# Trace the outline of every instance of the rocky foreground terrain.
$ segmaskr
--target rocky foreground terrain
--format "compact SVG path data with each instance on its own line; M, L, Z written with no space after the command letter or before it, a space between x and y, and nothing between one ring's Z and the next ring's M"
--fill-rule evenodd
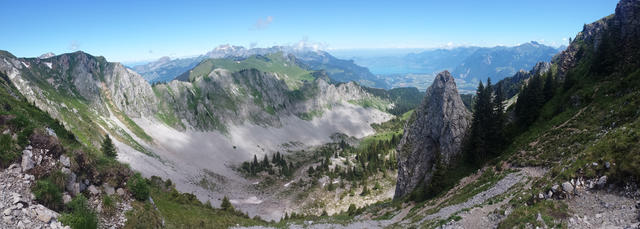
M105 183L101 186L96 186L89 179L80 180L70 168L71 164L70 158L62 155L57 159L50 149L35 148L30 145L23 150L20 164L13 164L0 172L0 208L2 212L2 220L0 224L0 228L63 228L68 229L70 226L63 226L59 220L61 215L55 211L48 208L39 203L32 191L36 181L36 175L47 174L58 171L67 176L67 183L62 198L64 204L70 203L73 196L79 195L83 192L89 195L89 205L99 213L100 228L121 228L126 224L125 212L131 210L130 195L122 188L115 188ZM112 215L102 211L102 195L108 195L116 197L123 201L118 201Z

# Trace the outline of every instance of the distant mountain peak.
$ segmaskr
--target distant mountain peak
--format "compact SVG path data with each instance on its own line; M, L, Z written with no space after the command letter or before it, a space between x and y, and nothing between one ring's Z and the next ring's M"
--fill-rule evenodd
M40 59L45 59L50 58L55 56L55 54L51 52L49 52L44 54L43 54L38 57Z

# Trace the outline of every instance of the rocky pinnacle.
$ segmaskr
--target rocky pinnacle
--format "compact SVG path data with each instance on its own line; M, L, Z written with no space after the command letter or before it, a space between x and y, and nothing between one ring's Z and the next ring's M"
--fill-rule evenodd
M427 89L425 97L422 103L416 110L405 126L404 134L398 146L398 175L394 199L400 198L411 192L418 185L422 182L430 182L434 171L436 154L440 154L443 163L448 164L455 156L459 154L464 135L470 124L470 113L465 107L458 92L454 79L447 70L437 75L432 85Z

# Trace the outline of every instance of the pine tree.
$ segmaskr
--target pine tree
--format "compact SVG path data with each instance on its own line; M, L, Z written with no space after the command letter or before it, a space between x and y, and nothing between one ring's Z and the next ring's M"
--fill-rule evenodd
M446 167L444 164L441 154L437 152L434 159L435 165L434 173L429 184L425 190L424 194L423 199L428 199L436 196L445 190L445 184L444 182L446 174Z
M225 197L224 195L221 205L221 209L227 211L235 211L234 207L233 206L230 202L226 195Z
M545 97L543 91L543 84L541 76L533 76L529 81L528 85L527 85L522 88L516 104L516 113L519 122L521 126L526 127L533 123L537 118L541 109L545 102Z
M553 96L555 91L555 87L553 77L551 74L546 74L545 82L544 85L544 89L543 89L545 101L549 101Z
M464 150L467 161L473 164L478 164L484 161L486 149L486 141L485 137L486 129L483 128L486 123L488 110L487 109L489 102L487 99L487 91L481 81L477 89L474 109L472 121L469 135L468 135Z
M263 168L265 168L265 169L270 167L268 156L265 153L262 163Z
M116 158L117 156L117 151L109 135L107 134L102 144L102 153L106 156L110 158Z
M490 123L488 127L488 131L487 135L489 148L490 152L495 156L500 152L505 141L504 126L505 126L504 107L503 103L504 99L502 84L498 84L495 90L495 95L491 104L491 112Z
M251 172L254 176L258 171L259 169L259 165L257 159L257 157L254 153L254 158L250 166L251 168Z

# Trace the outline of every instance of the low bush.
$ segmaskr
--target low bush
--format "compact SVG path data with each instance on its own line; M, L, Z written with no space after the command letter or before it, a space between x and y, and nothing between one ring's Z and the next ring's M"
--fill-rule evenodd
M53 182L52 182L50 178L46 178L48 179L38 180L32 190L37 201L49 208L54 210L58 210L62 205L62 192L60 188Z
M0 167L3 168L7 167L7 166L16 161L19 156L14 147L14 145L10 135L5 134L1 134L3 135L0 135Z
M65 213L60 217L60 221L64 224L69 226L74 229L93 229L98 228L98 218L94 210L89 207L87 200L83 195L78 195L67 206L70 211L69 213Z
M141 176L140 173L137 173L131 177L130 178L128 182L128 187L132 194L133 194L134 198L140 201L145 201L149 198L150 190L150 186L146 179Z
M116 200L112 197L108 195L104 195L102 201L102 209L104 214L110 216L114 215L117 209L116 208Z

